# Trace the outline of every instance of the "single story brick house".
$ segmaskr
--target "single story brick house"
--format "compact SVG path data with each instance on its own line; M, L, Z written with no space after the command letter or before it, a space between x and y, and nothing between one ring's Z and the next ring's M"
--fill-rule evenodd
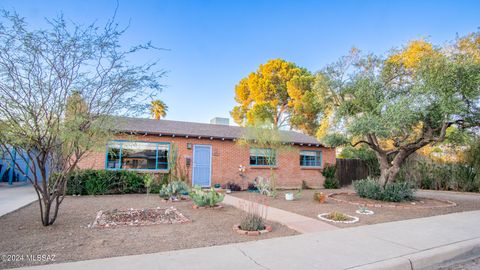
M183 168L187 178L192 185L199 185L205 187L217 184L224 184L230 181L239 184L244 187L258 176L269 176L271 167L275 171L277 187L290 188L299 188L304 180L309 187L321 187L324 180L320 170L327 164L335 164L335 148L329 148L324 146L314 138L298 132L290 131L283 131L290 140L286 143L290 144L295 151L291 151L276 153L274 160L265 158L264 154L266 149L256 149L236 143L245 133L245 128L228 125L228 119L222 118L214 118L212 124L138 118L121 117L116 119L115 127L116 133L114 140L109 141L103 151L87 153L77 166L82 169L133 170L160 173L165 173L169 171L168 157L175 148L177 158L177 167ZM239 167L244 167L244 172L240 172Z

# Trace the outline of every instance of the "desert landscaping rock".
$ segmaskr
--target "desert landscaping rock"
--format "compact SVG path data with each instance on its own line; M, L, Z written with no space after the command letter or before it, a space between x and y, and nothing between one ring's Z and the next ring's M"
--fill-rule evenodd
M324 221L335 223L351 224L355 223L359 221L359 218L354 216L346 215L344 215L351 219L342 221L340 220L333 220L326 217L332 213L323 213L318 215L318 218Z
M194 204L193 206L192 204L192 208L195 209L220 209L224 207L221 205L216 205L212 207L213 206L199 206Z
M388 202L378 201L370 199L364 198L359 197L356 193L350 192L341 192L337 193L332 193L328 195L329 199L344 203L348 203L353 205L362 206L374 207L378 208L383 207L395 208L410 209L428 209L448 207L452 207L456 206L456 203L451 201L428 198L417 197L414 201L396 202Z
M442 201L452 201L457 205L450 207L426 208L414 208L410 209L398 208L380 207L374 209L375 214L362 216L359 222L352 224L328 223L338 227L348 227L366 225L388 222L447 214L457 212L480 210L480 195L457 193L459 192L445 192L420 190L416 192L419 197L436 199ZM284 201L284 193L290 191L278 191L277 199L249 192L235 192L230 195L249 200L259 201L269 206L313 218L318 220L317 214L331 212L338 212L354 216L358 215L356 212L360 206L333 200L329 197L323 204L313 200L313 195L315 190L303 190L301 198L291 201ZM323 189L317 190L322 192L327 195L332 193L345 192L353 192L352 188L343 188L341 189Z
M358 214L365 215L373 215L374 213L374 211L370 210L366 210L360 211L362 210L356 210L357 215Z
M99 211L91 227L94 228L104 227L125 226L143 226L147 225L170 224L181 224L191 221L187 218L174 207L164 208L157 207L152 209L139 209L117 210L117 209L105 211Z
M233 230L237 233L241 235L254 236L259 236L259 235L268 233L272 231L272 227L268 225L267 224L263 230L253 231L249 231L243 230L241 229L239 224L236 224L233 226Z
M186 201L165 203L157 196L147 196L143 194L125 195L85 196L66 197L60 210L59 218L53 226L45 227L40 223L38 203L36 202L0 218L0 224L2 228L0 232L0 250L2 254L56 254L55 263L95 259L119 256L132 255L211 246L285 236L297 235L297 232L277 223L270 223L274 230L267 234L262 234L254 238L242 236L232 231L232 226L238 223L243 212L232 206L225 205L220 209L213 211L203 211L192 209L192 201ZM177 224L160 224L152 226L116 226L111 229L93 229L88 227L96 217L98 211L108 209L154 209L158 207L165 209L172 206L192 222ZM18 262L0 262L0 269L36 265L42 263L23 260Z

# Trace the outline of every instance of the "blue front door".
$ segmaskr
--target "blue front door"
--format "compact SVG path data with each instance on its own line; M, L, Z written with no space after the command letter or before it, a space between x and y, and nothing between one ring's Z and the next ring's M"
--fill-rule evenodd
M212 150L210 145L194 145L193 162L193 168L192 179L193 185L198 185L202 187L209 187L211 184L211 150Z

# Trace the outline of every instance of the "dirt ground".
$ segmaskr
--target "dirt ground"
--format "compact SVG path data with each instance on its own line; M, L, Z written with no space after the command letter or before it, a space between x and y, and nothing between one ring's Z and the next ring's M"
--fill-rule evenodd
M162 202L158 196L152 195L114 195L110 196L95 196L67 197L61 206L59 216L54 226L45 227L41 225L38 206L36 202L0 218L0 256L0 268L9 268L41 264L42 259L48 263L55 263L129 255L211 246L237 242L252 241L263 239L297 234L298 233L282 225L268 222L274 228L272 232L256 237L239 235L232 231L233 225L239 222L243 212L231 206L225 206L221 209L192 209L192 202ZM145 226L121 226L113 228L87 228L93 222L99 210L154 208L158 207L165 208L173 205L192 222L181 224L165 224ZM4 262L5 255L18 255L15 262ZM51 256L32 261L30 255L36 256L40 255Z
M407 209L384 207L367 207L367 209L374 211L374 215L361 215L356 213L360 206L337 202L328 198L323 205L313 199L314 190L304 190L300 199L292 201L286 201L284 194L289 191L280 191L276 199L249 192L238 192L232 193L233 196L256 201L261 201L272 207L274 207L316 219L319 214L335 211L350 215L360 217L359 222L351 224L343 224L337 223L332 225L339 227L346 227L357 226L380 223L432 216L465 211L480 210L480 194L469 194L452 192L432 191L418 191L416 195L420 201L423 198L430 198L444 200L449 200L455 202L457 206L452 207L425 209ZM322 192L326 194L341 192L354 192L350 189L343 189L331 190L323 189Z

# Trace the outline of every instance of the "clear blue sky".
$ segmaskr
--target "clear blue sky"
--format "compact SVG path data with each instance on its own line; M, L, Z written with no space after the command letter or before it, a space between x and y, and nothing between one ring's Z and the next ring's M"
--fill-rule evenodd
M125 45L151 41L157 46L170 49L155 55L160 57L160 67L168 71L168 75L161 82L167 86L160 96L170 108L166 119L205 122L216 116L227 117L234 104L234 87L239 80L269 59L283 58L315 72L345 54L353 45L364 51L382 54L392 47L398 47L412 39L427 38L434 43L441 44L463 34L477 30L480 25L480 1L359 1L227 1L179 1L134 1L120 0L117 21L124 26L130 22L130 27L125 37ZM111 16L116 6L116 0L47 1L1 0L0 6L7 9L14 9L27 19L33 26L42 27L44 17L53 17L63 12L65 17L76 22L87 23L97 20L102 23ZM143 61L150 60L144 55L132 60Z

